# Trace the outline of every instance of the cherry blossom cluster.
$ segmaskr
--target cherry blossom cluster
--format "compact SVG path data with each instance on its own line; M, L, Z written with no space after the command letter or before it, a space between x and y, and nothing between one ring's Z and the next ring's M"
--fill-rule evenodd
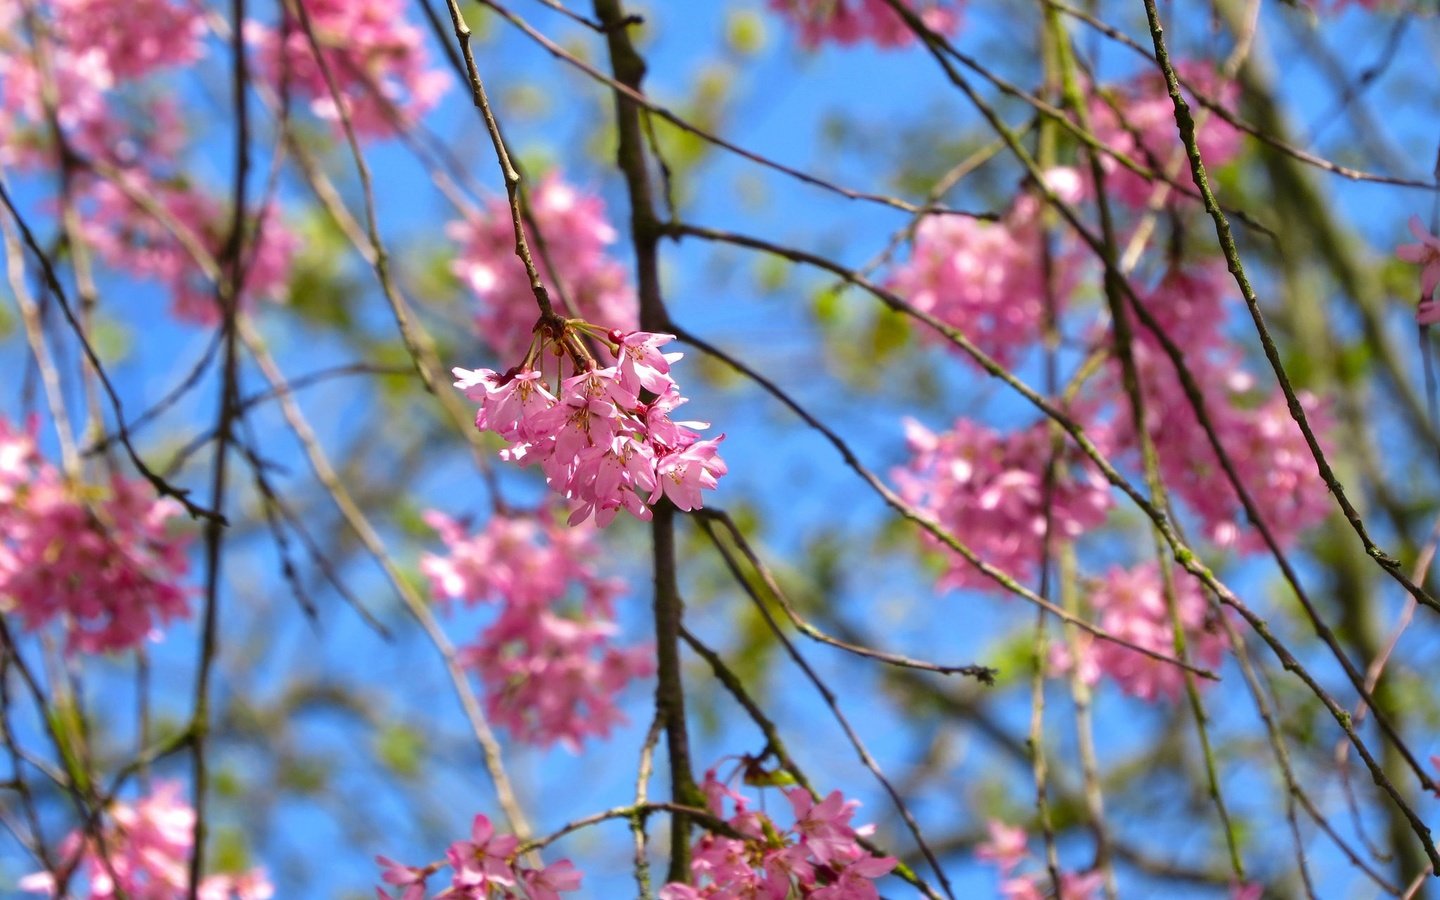
M519 842L515 836L498 834L486 815L477 814L473 820L470 839L457 841L448 848L445 861L436 861L423 866L409 866L380 855L376 860L383 870L381 877L385 883L399 889L393 896L383 888L376 888L381 900L425 900L428 879L447 868L451 870L450 885L437 895L467 900L559 900L560 893L577 891L581 883L581 875L567 859L538 868L529 867L520 859Z
M124 897L148 900L181 900L189 895L189 859L194 837L195 812L182 798L179 782L158 782L151 793L132 804L114 802L106 812L99 843L79 831L71 832L62 842L58 854L65 881L63 896L102 900ZM206 875L196 889L201 900L269 900L275 893L264 870L256 868L244 873ZM62 891L55 872L43 871L23 877L18 886L26 892L56 896ZM77 886L82 874L87 886L83 893Z
M844 45L853 45L868 40L881 47L892 48L907 45L916 38L910 24L884 0L770 0L769 5L798 28L802 45L812 49L828 41ZM945 34L953 33L960 27L959 3L954 0L902 0L930 30Z
M887 286L916 308L961 331L977 347L1003 364L1012 364L1017 354L1039 340L1048 307L1059 313L1079 282L1079 262L1059 253L1048 273L1041 261L1044 252L1039 199L1027 192L997 223L951 213L924 216L915 230L911 258L893 270ZM1071 204L1081 198L1084 184L1074 169L1056 168L1046 173L1047 186L1061 199Z
M163 68L188 65L202 57L205 28L201 8L186 0L131 0L121 3L110 0L50 0L55 15L57 36L64 46L78 50L96 49L100 52L111 74L117 79L137 79Z
M86 216L81 228L85 237L108 265L135 277L153 279L165 285L171 297L171 312L178 320L209 326L221 320L215 285L207 278L180 235L188 233L213 260L221 258L233 218L223 203L196 186L169 179L162 180L135 169L121 172L125 187L110 181L95 181L88 191ZM259 215L243 254L242 304L257 296L281 302L286 296L293 255L299 243L270 205ZM161 208L167 222L136 200L138 196Z
M817 900L878 900L875 881L894 869L897 859L872 855L858 842L873 832L873 824L854 828L850 823L859 804L835 790L818 803L807 790L797 787L784 791L793 812L794 824L783 830L764 812L751 809L747 798L718 781L713 769L707 772L702 788L707 796L709 811L744 836L744 840L708 832L694 846L691 865L693 884L670 883L659 891L660 900L720 900L742 897L802 897Z
M109 0L57 0L49 6L51 17L44 54L17 41L0 50L0 163L38 171L55 167L63 152L53 144L52 114L68 150L88 162L111 167L113 181L100 178L99 167L81 166L76 175L77 205L82 217L79 237L92 246L107 265L133 276L161 281L172 297L172 312L181 320L207 325L219 319L214 287L182 237L185 233L209 257L220 257L232 220L224 203L173 170L181 152L185 128L173 96L165 92L126 93L127 84L164 69L192 63L204 53L203 20L198 5L174 0L143 0L122 5ZM249 210L248 220L262 222L247 244L243 297L283 298L296 243L271 205L259 216ZM0 0L0 20L17 21L15 4ZM54 110L45 107L46 95L53 96Z
M1093 133L1100 143L1143 167L1163 174L1179 163L1179 184L1191 184L1168 87L1159 71L1147 71L1128 83L1092 93L1089 112ZM1196 138L1205 165L1212 170L1236 158L1242 147L1242 133L1213 112L1198 106L1193 95L1186 92L1198 123ZM1150 180L1121 165L1112 155L1102 155L1106 194L1134 208L1146 207L1160 182ZM1228 110L1234 108L1240 94L1234 81L1225 81L1209 64L1181 61L1175 68L1179 77ZM1172 187L1165 201L1173 204L1181 195Z
M660 347L674 339L672 335L602 329L576 320L541 319L523 363L502 374L488 369L455 369L456 387L481 404L475 427L494 432L511 444L501 455L523 466L539 465L550 487L570 504L572 526L593 516L600 526L607 525L622 508L644 521L651 517L650 505L664 498L683 511L703 506L702 490L713 490L728 468L717 452L724 435L705 440L693 429L708 427L708 423L672 421L670 414L686 401L668 372L682 354L661 352ZM535 363L552 349L569 362L575 372L551 387ZM584 336L603 342L616 362L601 369L584 342Z
M1171 656L1175 653L1174 628L1158 566L1152 563L1129 569L1112 567L1090 594L1089 600L1098 617L1098 625L1107 632L1134 645ZM1103 675L1114 681L1124 693L1146 701L1176 700L1184 688L1184 671L1177 666L1145 655L1117 643L1082 634L1078 636L1078 666L1072 658L1067 644L1053 644L1050 659L1053 670L1064 671L1074 666L1085 683L1094 684ZM1185 636L1187 659L1198 665L1212 669L1220 663L1229 642L1222 627L1215 619L1200 584L1188 573L1177 569L1173 572L1176 612Z
M437 598L498 606L497 616L459 655L462 665L474 670L486 687L485 700L489 715L521 740L545 746L558 741L575 750L586 737L603 737L624 720L614 699L630 681L654 674L653 654L649 647L619 648L611 645L615 632L613 602L623 585L597 576L590 562L598 555L592 528L560 529L549 516L523 517L493 516L482 530L468 537L460 524L433 510L425 516L447 547L447 555L426 554L420 564Z
M548 284L557 285L562 299L571 304L570 315L628 330L638 327L638 309L635 293L628 281L625 267L611 256L609 247L617 241L617 232L609 221L601 197L583 193L553 172L542 179L529 196L529 209L535 226L526 230L534 261ZM503 358L513 359L524 353L531 340L534 300L525 268L515 251L515 235L510 206L504 198L494 198L476 218L450 222L446 233L461 246L450 268L483 304L475 316L476 332Z
M48 5L52 19L37 22L46 39L40 47L19 41L24 6L15 0L0 0L0 25L9 39L0 45L0 163L33 169L52 168L60 157L52 142L51 117L72 150L85 157L117 162L142 157L147 149L133 140L134 127L121 115L126 106L141 106L133 119L161 122L174 110L165 100L123 98L119 92L130 83L162 70L193 62L204 54L203 23L198 6L175 0L138 0L134 3L116 3L111 0L56 0ZM176 132L156 126L157 137ZM54 108L46 109L47 95Z
M386 137L402 131L432 109L451 82L445 71L429 68L422 31L405 19L405 0L301 0L324 59L324 68L317 58L299 17L285 10L278 28L250 20L245 25L245 38L255 49L259 73L279 93L293 92L309 99L310 110L320 119L340 123L342 108L359 136ZM332 94L324 70L328 69L337 90Z
M1016 578L1028 578L1038 571L1048 521L1055 539L1073 539L1103 523L1111 503L1109 486L1097 471L1062 452L1048 493L1045 482L1047 464L1052 454L1050 434L1044 422L1004 435L963 417L948 431L937 435L913 420L905 420L906 441L911 457L907 465L892 474L903 498L986 561ZM947 572L941 579L941 587L995 588L995 583L966 560L951 553Z
M129 649L158 634L159 625L189 615L189 593L179 582L188 569L184 540L173 535L171 526L183 511L174 500L156 498L149 484L114 476L107 488L72 485L40 457L30 434L14 429L0 418L0 604L30 631L58 621L65 628L67 652L99 653Z
M1232 283L1222 263L1209 262L1171 270L1142 301L1163 333L1184 351L1186 364L1200 388L1211 422L1239 478L1279 544L1291 545L1301 532L1322 520L1329 510L1328 494L1309 449L1278 387L1263 395L1242 367L1237 350L1223 332ZM1219 461L1174 368L1157 338L1145 328L1137 328L1134 352L1145 409L1147 431L1155 446L1165 483L1200 519L1206 536L1216 544L1249 552L1265 548L1259 533L1246 523L1243 506ZM1313 396L1303 392L1298 396L1313 428L1322 441L1334 426L1326 408ZM1122 402L1115 437L1117 448L1137 454L1138 438L1126 404ZM1115 360L1106 383L1115 396L1122 396L1119 360Z

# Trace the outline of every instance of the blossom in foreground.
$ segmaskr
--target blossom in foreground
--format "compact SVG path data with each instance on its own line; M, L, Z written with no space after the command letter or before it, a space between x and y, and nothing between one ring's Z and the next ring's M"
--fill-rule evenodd
M586 194L553 172L536 184L529 197L529 211L536 227L526 229L534 263L549 284L558 286L551 295L558 308L565 297L574 306L571 315L625 329L638 327L638 304L623 265L609 254L618 236L607 216L603 200L598 195ZM460 247L450 269L481 302L475 317L476 333L503 358L518 359L530 344L534 304L531 286L524 265L516 254L511 208L505 198L494 198L475 218L450 222L446 232Z
M451 884L439 895L480 900L559 900L560 894L579 890L581 875L569 860L560 860L547 866L532 868L521 861L519 840L512 835L500 835L486 815L477 814L474 818L469 839L456 841L449 846L443 861L438 860L423 866L410 866L379 855L375 861L383 869L381 877L385 883L403 889L396 895L380 886L375 890L380 900L422 900L426 893L426 880L447 868L451 870Z
M1165 598L1160 569L1153 563L1130 569L1112 568L1091 593L1090 601L1098 616L1097 624L1109 634L1138 646L1169 656L1175 656L1173 620ZM1140 653L1112 641L1098 640L1087 633L1076 637L1081 657L1081 677L1091 684L1103 676L1113 680L1123 692L1145 701L1176 700L1184 688L1184 671L1177 666ZM1220 664L1229 641L1222 627L1214 618L1200 584L1187 572L1176 569L1173 574L1177 614L1185 635L1187 658L1196 665L1212 669ZM1052 665L1062 670L1072 664L1067 646L1059 643L1051 655Z
M909 23L884 0L770 0L769 5L798 28L802 45L812 49L828 41L844 45L853 45L867 40L886 48L900 47L912 42L916 37ZM930 30L944 34L954 33L959 25L959 4L953 0L902 0Z
M193 844L195 813L181 797L182 786L177 782L157 782L153 792L133 803L114 802L105 813L99 845L80 831L72 831L61 843L58 855L62 868L71 874L64 895L105 900L119 896L152 900L179 900L188 896L190 852ZM196 888L202 900L270 900L275 893L263 869L252 869L245 873L207 875ZM25 876L18 884L22 891L56 896L59 888L54 872L42 871Z
M290 91L309 99L310 110L320 119L340 124L342 107L360 137L386 137L407 129L432 108L451 82L446 71L429 68L423 31L405 19L405 0L304 0L305 9L325 62L322 69L299 17L285 10L278 28L248 20L244 25L246 41L255 49L258 71L278 93ZM333 94L324 74L327 68L337 91Z
M622 585L597 576L591 561L599 557L592 528L558 528L549 517L521 518L495 515L479 533L467 536L461 524L433 510L425 518L437 530L448 549L445 556L426 554L420 564L437 598L499 607L493 622L459 651L460 664L475 671L484 685L487 714L521 740L542 745L559 742L575 750L586 737L603 737L624 720L614 699L631 681L654 673L653 653L649 647L616 648L613 602Z
M714 769L707 771L703 786L711 813L727 822L744 840L707 832L695 842L692 857L692 884L671 883L659 890L659 900L716 900L739 897L803 897L818 900L875 900L879 897L874 882L890 872L898 862L894 858L874 856L857 842L873 832L873 826L852 827L850 823L858 804L834 791L818 802L802 787L785 791L795 821L783 831L765 812L750 809L748 799L717 780Z
M0 418L0 605L29 632L59 622L65 630L67 652L101 653L128 649L158 635L161 624L189 615L189 593L179 582L188 569L184 541L171 534L171 526L183 511L173 499L157 499L149 484L115 475L106 487L70 486L55 468L41 459L30 434L15 430Z
M622 508L643 521L651 517L650 507L663 497L685 512L703 506L702 491L714 490L728 468L717 452L724 435L704 440L695 429L707 427L707 423L671 420L671 413L687 401L670 375L670 367L682 354L659 352L674 336L609 330L568 319L560 327L541 322L531 347L521 365L507 371L454 369L456 387L481 404L475 427L494 432L510 443L501 456L522 466L539 465L549 485L570 504L572 526L593 516L599 525L607 525ZM568 360L572 374L552 386L534 365L546 356L549 347ZM600 368L582 337L604 341L615 364Z
M1046 491L1045 472L1052 450L1050 433L1044 422L1005 436L971 420L959 419L948 432L936 434L913 420L905 420L906 440L911 456L907 465L892 474L903 498L990 564L1013 577L1024 580L1035 575L1042 553L1047 524L1057 539L1073 539L1103 523L1111 503L1109 486L1098 472L1063 451L1057 463L1055 481ZM941 582L941 587L996 588L995 582L959 555L949 554L949 567ZM938 547L940 542L927 536L927 542Z

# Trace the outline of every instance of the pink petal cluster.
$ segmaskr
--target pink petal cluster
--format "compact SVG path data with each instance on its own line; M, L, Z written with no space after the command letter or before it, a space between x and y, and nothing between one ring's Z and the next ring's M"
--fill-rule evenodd
M986 561L1018 579L1028 579L1037 573L1047 521L1045 471L1051 452L1051 436L1043 422L1006 436L963 417L947 432L937 435L913 420L905 420L906 440L911 456L907 466L892 473L902 497ZM1049 496L1049 522L1056 538L1072 539L1103 523L1111 503L1109 486L1095 469L1062 455ZM952 555L941 587L994 588L995 583L959 555Z
M802 44L812 49L828 41L844 45L853 45L868 40L881 47L890 48L905 46L916 38L908 23L884 0L769 0L770 7L792 23L799 31ZM944 34L952 34L958 29L960 21L959 4L956 0L901 0L933 31Z
M115 85L114 77L101 50L97 48L71 50L64 47L54 47L49 55L50 74L55 94L55 121L72 145L88 155L105 146L107 139L119 130L106 95ZM42 100L43 80L29 49L22 47L13 52L0 53L0 162L32 169L52 167L57 157L52 142L47 113Z
M171 312L177 319L199 325L212 325L220 321L216 289L175 231L130 196L146 197L207 251L212 259L220 259L231 225L231 214L220 200L187 183L154 178L136 169L122 173L130 189L129 194L114 182L96 181L88 192L82 233L108 265L137 277L156 280L165 285L171 296ZM256 296L279 301L285 297L297 240L280 219L274 206L267 206L260 222L258 241L247 242L242 304Z
M383 868L382 881L402 889L394 896L382 888L376 888L380 900L425 900L427 879L448 866L452 871L451 885L437 895L465 900L559 900L559 894L579 890L582 876L567 859L539 868L528 867L519 858L519 840L512 835L499 835L487 816L478 813L473 820L470 839L455 842L448 848L444 862L433 862L424 866L410 866L379 855L375 861Z
M1237 350L1222 332L1231 281L1222 263L1212 262L1185 270L1172 269L1143 301L1162 331L1184 352L1187 365L1198 383L1219 439L1263 519L1281 545L1291 545L1301 532L1322 520L1329 511L1328 493L1298 426L1292 420L1280 389L1257 398L1254 381L1243 371ZM1207 537L1219 545L1249 551L1264 549L1263 540L1247 521L1240 500L1223 471L1173 367L1155 336L1139 328L1134 349L1144 399L1147 428L1158 454L1165 483L1200 519ZM1122 393L1118 360L1106 380L1107 388L1122 398L1116 440L1121 449L1138 456L1138 440ZM1334 425L1325 406L1304 392L1299 398L1317 435L1323 441Z
M858 804L835 791L817 803L803 787L786 790L795 822L784 831L763 812L750 809L746 798L717 781L714 770L708 771L703 786L711 812L747 838L743 840L710 833L697 840L691 862L693 884L670 883L659 891L659 900L725 900L742 897L769 898L803 897L815 900L878 900L875 880L889 873L898 861L891 857L875 857L857 842L873 832L873 826L852 827L850 823ZM733 811L726 815L727 800Z
M387 137L412 125L432 109L451 82L447 72L429 68L423 32L405 19L406 0L302 0L347 117L359 136ZM298 16L285 11L278 28L252 21L245 23L245 38L254 48L259 73L279 94L292 91L310 99L310 109L319 119L340 123L340 111Z
M662 353L659 348L674 339L673 335L611 331L607 339L616 364L603 368L590 368L563 379L553 393L538 370L518 367L502 374L486 369L455 369L456 387L481 404L475 427L495 432L511 444L501 455L522 465L539 465L551 487L570 503L572 526L594 515L598 525L607 525L622 508L643 520L650 519L650 506L663 497L685 512L703 507L702 490L713 490L728 468L717 452L724 435L704 440L692 429L708 427L707 423L673 421L669 415L686 401L668 372L681 353Z
M1129 569L1113 567L1091 593L1090 602L1098 616L1098 625L1108 633L1141 647L1174 656L1174 631L1158 566L1152 563ZM1184 670L1110 641L1098 640L1087 634L1079 637L1081 677L1093 684L1103 675L1113 679L1124 693L1146 701L1177 699L1184 688ZM1228 642L1223 629L1216 623L1200 584L1190 574L1177 569L1174 574L1177 612L1185 634L1188 660L1211 669L1222 661ZM1065 644L1053 645L1050 660L1055 670L1066 670L1074 663Z
M496 619L458 654L462 665L475 671L486 686L485 699L489 715L521 740L544 746L558 741L575 750L586 737L603 737L625 720L614 700L630 681L654 674L653 654L649 647L619 648L612 643L616 631L612 601L623 585L597 576L590 562L598 556L591 529L559 529L549 517L520 518L495 515L480 532L468 537L460 523L431 510L425 520L438 531L448 550L445 556L426 554L420 564L437 598L498 606Z
M1025 193L998 223L952 214L924 216L914 234L912 257L892 273L887 286L918 309L961 331L971 342L1003 364L1012 363L1018 353L1040 339L1047 306L1046 270L1041 263L1043 234L1039 213L1042 205L1037 197ZM1079 281L1079 263L1062 254L1055 261L1049 289L1058 313ZM1082 197L1083 183L1075 170L1057 167L1046 174L1047 185L1064 201L1072 203Z
M1418 216L1412 216L1408 221L1409 228L1418 243L1401 245L1396 251L1396 256L1402 260L1422 267L1421 276L1420 304L1417 310L1417 319L1420 325L1432 325L1440 320L1440 304L1434 300L1435 289L1440 283L1440 237L1431 234L1423 225Z
M148 484L114 476L107 490L71 485L39 456L31 437L0 420L0 605L32 631L58 621L65 628L67 652L100 653L127 649L157 635L160 624L189 615L189 592L178 583L187 571L185 541L170 534L172 521L181 515L181 507L171 499L157 499Z
M552 288L552 299L559 307L562 293L574 306L567 314L624 329L638 328L638 305L624 266L608 254L618 237L607 217L604 201L597 195L583 193L553 172L541 180L528 197L535 228L526 228L534 262ZM526 271L516 252L511 210L505 198L494 198L477 218L450 222L446 232L461 248L450 269L483 304L475 316L476 333L504 359L519 358L530 344L535 302Z
M1192 182L1174 116L1174 108L1163 76L1157 71L1147 71L1128 83L1093 93L1089 111L1093 134L1102 144L1155 172L1165 172L1178 158L1180 166L1175 181L1188 187ZM1197 133L1197 143L1207 169L1212 171L1237 157L1242 147L1242 133L1211 111L1199 106L1193 95L1186 94L1195 116L1206 116ZM1157 184L1119 164L1112 156L1102 156L1107 195L1135 208L1146 207ZM1228 109L1235 109L1240 91L1234 81L1224 81L1209 64L1183 60L1175 67L1180 79L1199 88L1204 95ZM1174 204L1182 194L1172 189L1167 196L1167 203Z
M52 0L58 36L64 44L77 50L95 48L102 53L110 71L116 79L137 79L161 68L191 64L203 55L205 26L200 7L186 0Z
M112 0L54 0L54 24L47 27L46 60L48 81L54 92L54 116L69 146L84 157L120 164L152 156L157 147L170 145L178 131L173 103L164 93L120 99L115 90L158 69L192 62L203 54L203 23L197 6L172 0L138 0L132 3L117 3ZM0 163L32 169L53 168L58 162L49 116L42 100L46 79L37 67L37 50L21 40L20 11L14 0L0 1L0 25L10 39L0 51ZM136 140L152 124L153 139Z
M157 783L152 793L133 804L116 802L108 809L103 826L101 847L80 831L71 832L62 842L58 855L67 873L72 873L64 896L106 900L123 897L139 900L181 900L189 895L189 856L193 844L195 813L181 797L181 784L174 782ZM269 900L275 893L263 869L253 869L246 873L209 875L197 887L201 900ZM59 887L54 873L46 871L25 876L18 885L26 892L56 896ZM82 872L89 889L82 893L76 883Z
M1017 826L1011 826L997 820L991 820L986 824L990 839L977 845L976 859L996 865L1000 875L999 896L1008 900L1045 900L1051 896L1049 875L1042 871L1017 874L1017 869L1030 858L1025 830ZM1103 885L1102 875L1097 871L1083 873L1066 871L1060 874L1059 897L1055 900L1089 900L1097 894Z

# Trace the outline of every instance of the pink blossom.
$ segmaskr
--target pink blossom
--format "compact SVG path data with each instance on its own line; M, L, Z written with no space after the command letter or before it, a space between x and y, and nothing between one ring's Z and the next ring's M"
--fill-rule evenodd
M322 120L340 123L342 106L359 136L384 137L409 128L432 108L451 82L446 72L429 68L423 31L407 21L405 0L303 0L313 31L339 95L338 106L300 20L284 11L279 28L251 21L245 23L245 39L255 50L258 70L277 92L293 91L309 99L311 111Z
M199 9L193 3L173 0L127 0L123 3L112 0L53 0L58 36L65 45L75 49L95 48L102 52L111 74L120 79L138 78L163 67L187 65L203 55L204 22Z
M447 851L447 858L453 870L453 886L460 891L515 885L517 878L512 863L519 841L512 835L497 835L493 825L485 815L477 814L473 820L470 840L454 842Z
M692 851L692 885L668 884L659 893L660 900L725 900L729 898L802 896L824 900L875 900L878 895L873 881L889 873L898 862L892 857L874 857L856 842L873 829L870 825L856 830L849 825L857 804L835 791L818 803L804 789L796 788L786 792L796 819L792 827L783 830L764 813L750 809L748 799L717 780L713 769L708 771L702 784L711 812L739 832L753 837L744 840L708 833L698 839Z
M83 229L86 238L109 265L138 277L160 280L171 291L172 314L183 321L209 326L220 321L215 286L205 275L187 247L168 225L135 201L116 184L100 180L90 190ZM128 172L130 193L147 196L218 262L231 226L231 215L218 200L189 185L155 180L138 172ZM247 243L242 301L259 296L283 300L289 281L291 261L297 242L271 205L261 217L258 244Z
M657 486L649 501L653 503L662 492L678 509L689 511L703 506L701 494L702 489L714 490L717 486L719 477L727 473L728 468L718 455L719 444L724 438L723 434L713 439L697 441L682 449L670 452L656 462Z
M105 143L98 137L112 135L120 130L111 111L107 93L114 85L114 78L103 52L97 48L71 50L58 46L49 55L50 73L55 95L55 120L68 140L78 148L88 152ZM36 69L32 53L0 53L0 129L0 161L33 169L52 168L57 157L44 104L41 73Z
M409 866L390 859L382 855L375 858L376 862L383 868L382 879L385 883L404 888L398 900L423 900L426 888L425 883L431 871L424 867Z
M1070 872L1062 872L1060 876L1059 894L1057 900L1090 900L1103 884L1103 879L1099 872L1080 873ZM1050 892L1042 888L1042 884L1048 884L1047 878L1040 874L1028 874L1005 879L1000 885L1000 896L1006 900L1046 900Z
M1440 319L1440 314L1432 302L1436 286L1440 284L1440 237L1431 234L1425 229L1418 216L1411 216L1408 222L1409 228L1418 243L1401 245L1396 251L1396 256L1403 261L1422 266L1421 279L1421 295L1422 301L1421 324L1431 324Z
M1282 546L1290 545L1306 529L1321 521L1329 510L1328 495L1307 444L1278 388L1257 399L1253 380L1241 369L1239 357L1223 330L1231 283L1223 265L1216 262L1169 272L1143 301L1169 339L1184 350L1186 363L1199 387L1215 433L1267 527ZM1254 551L1265 546L1258 532L1250 526L1238 496L1217 457L1172 364L1156 337L1140 328L1133 348L1145 407L1147 429L1156 448L1166 485L1200 518L1206 535L1219 545ZM1139 446L1127 403L1120 402L1118 427L1111 433L1118 452L1139 462ZM1327 407L1304 391L1298 397L1322 445L1333 426ZM1120 365L1117 359L1103 383L1106 390L1123 397Z
M1017 578L1025 579L1036 573L1047 525L1045 470L1051 451L1050 433L1043 423L1005 436L967 419L960 419L948 433L936 434L910 419L905 422L907 444L912 456L907 466L892 473L903 498L992 565ZM1048 523L1058 537L1073 538L1102 524L1111 503L1108 485L1097 472L1075 459L1075 451L1062 455L1049 494ZM941 584L945 587L990 588L995 583L962 557L952 556Z
M658 348L674 340L674 335L639 332L627 333L614 329L610 337L616 344L617 366L623 388L638 395L642 388L656 394L664 394L672 383L668 377L670 365L683 357L681 353L662 353Z
M158 782L151 794L132 804L114 802L102 820L103 853L79 831L72 832L61 842L60 857L66 867L74 870L88 882L88 890L81 892L75 878L70 881L67 895L102 900L120 896L158 900L174 900L186 896L189 883L189 855L193 844L194 812L181 798L182 786L176 782ZM202 900L269 900L275 893L263 870L257 868L245 873L209 875L196 887ZM19 887L26 892L56 896L57 884L51 872L36 872L21 879Z
M1110 634L1141 647L1167 655L1174 655L1174 631L1158 567L1153 563L1131 569L1111 568L1089 599L1099 618L1098 625ZM1086 634L1079 638L1082 653L1093 666L1093 671L1113 679L1123 692L1146 701L1177 699L1184 687L1184 670L1110 641L1097 640ZM1213 620L1213 613L1197 580L1188 573L1178 570L1173 573L1178 617L1185 633L1188 660L1198 665L1213 669L1222 661L1228 642L1222 626Z
M474 536L443 514L432 511L425 515L447 546L447 556L425 555L420 565L438 599L497 606L496 617L473 641L459 649L460 664L474 671L485 685L485 702L490 715L519 739L544 746L559 741L574 750L586 737L602 737L624 720L615 702L620 692L634 680L652 675L654 662L649 647L616 647L613 601L621 586L596 574L592 562L599 554L592 529L561 529L549 517L523 518L495 516Z
M184 541L170 532L182 509L171 499L156 499L149 484L115 475L107 488L72 486L37 455L30 437L20 435L0 419L0 498L10 498L0 509L0 600L28 632L58 621L65 626L67 652L100 653L127 649L158 635L160 626L173 619L189 616L189 592L178 583L188 569Z
M1162 174L1178 163L1180 167L1175 180L1182 186L1191 184L1183 147L1174 117L1174 107L1161 73L1149 69L1125 85L1104 88L1092 94L1089 111L1093 133L1100 143L1147 169ZM1197 142L1206 167L1212 171L1236 158L1242 148L1242 133L1214 113L1201 108L1187 90L1187 97L1197 116L1206 117L1197 130ZM1122 166L1112 156L1104 155L1101 162L1106 172L1106 193L1132 207L1141 208L1147 206L1157 183ZM1183 60L1176 65L1178 76L1227 109L1235 108L1240 91L1234 82L1226 81L1207 63ZM1174 204L1182 194L1172 188L1167 196L1167 203Z
M619 237L607 218L604 202L597 196L584 194L553 172L541 180L530 192L530 210L539 233L527 230L533 258L550 289L551 299L562 312L613 328L633 331L638 321L638 305L622 264L611 257L609 248ZM515 252L515 239L510 207L504 198L495 198L475 220L450 222L447 232L461 247L450 268L482 303L475 316L476 332L504 359L519 359L530 345L536 305L525 268ZM562 294L573 303L573 311L561 305ZM659 369L652 357L650 366L663 374L669 369Z
M579 890L582 876L569 860L562 860L541 869L524 869L519 873L530 900L560 900L559 893Z
M881 47L899 47L910 43L916 37L909 24L884 0L769 0L769 5L798 28L802 45L812 49L827 41L849 46L868 39ZM959 3L954 0L903 0L930 30L947 34L954 33L959 27Z
M1008 873L1014 870L1027 855L1027 841L1024 829L1017 826L1011 826L997 820L990 820L987 824L989 839L977 846L975 855L977 859L996 864L1002 873Z
M1006 365L1040 338L1048 301L1059 312L1078 284L1079 264L1062 248L1057 254L1049 284L1041 260L1043 236L1039 217L1040 201L1031 194L1023 194L1002 221L990 222L954 214L925 215L915 232L911 258L893 271L887 286L918 309L957 329L981 350ZM1072 169L1055 169L1047 174L1047 184L1063 199L1072 202L1080 196L1080 184Z
M606 339L619 364L599 369L593 359L570 359L575 371L551 392L541 371L530 366L547 352L537 344L528 350L521 366L500 374L488 369L455 369L455 387L481 404L475 420L477 429L493 431L509 442L501 457L524 466L538 465L552 489L570 503L572 525L593 517L599 525L607 525L622 508L642 520L650 518L650 505L664 497L684 511L703 507L702 491L714 490L728 468L717 452L724 435L703 441L696 430L707 423L673 421L668 414L686 402L670 375L669 365L680 357L656 350L674 336L610 331ZM579 332L597 339L596 326L566 323L567 337L544 337L542 343L556 342L567 357L574 354ZM643 402L637 391L654 396Z
M529 867L520 857L520 842L515 836L498 834L487 816L478 813L473 819L470 839L454 842L447 850L445 858L422 866L405 865L380 855L375 861L383 868L381 878L385 883L405 887L399 898L392 897L384 888L376 887L379 900L418 900L425 896L424 882L428 876L448 867L452 870L451 885L437 895L482 900L505 898L514 900L560 900L559 894L579 890L582 876L568 859L563 859L538 869Z

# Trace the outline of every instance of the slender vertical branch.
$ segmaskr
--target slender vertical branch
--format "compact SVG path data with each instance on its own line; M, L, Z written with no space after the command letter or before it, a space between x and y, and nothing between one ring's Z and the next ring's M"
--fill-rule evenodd
M232 217L220 261L226 271L216 284L216 297L222 321L222 371L215 431L216 437L209 501L218 516L223 515L227 487L229 453L240 408L237 319L244 269L243 253L248 175L250 166L250 139L247 97L248 76L247 53L241 30L246 16L246 0L232 0L232 102L236 116L235 139L236 162L233 176ZM208 830L208 775L207 742L210 719L210 680L219 649L218 636L222 550L227 528L222 519L214 518L206 522L204 604L191 729L192 782L192 807L194 811L194 834L189 863L188 895L191 900L197 899L203 873Z
M692 803L698 791L694 781L686 719L684 690L679 661L679 646L683 607L676 578L674 508L663 498L653 511L652 530L654 553L654 612L657 646L657 674L656 707L665 727L671 777L671 794L676 803ZM641 108L631 97L616 90L614 97L618 136L617 163L626 183L631 209L631 232L635 253L640 328L663 332L669 323L659 284L658 243L661 233L656 215L641 120ZM619 0L594 0L594 10L605 31L614 79L640 96L646 67L631 41L627 27L635 21L625 13ZM676 813L671 819L670 882L690 882L690 818Z

